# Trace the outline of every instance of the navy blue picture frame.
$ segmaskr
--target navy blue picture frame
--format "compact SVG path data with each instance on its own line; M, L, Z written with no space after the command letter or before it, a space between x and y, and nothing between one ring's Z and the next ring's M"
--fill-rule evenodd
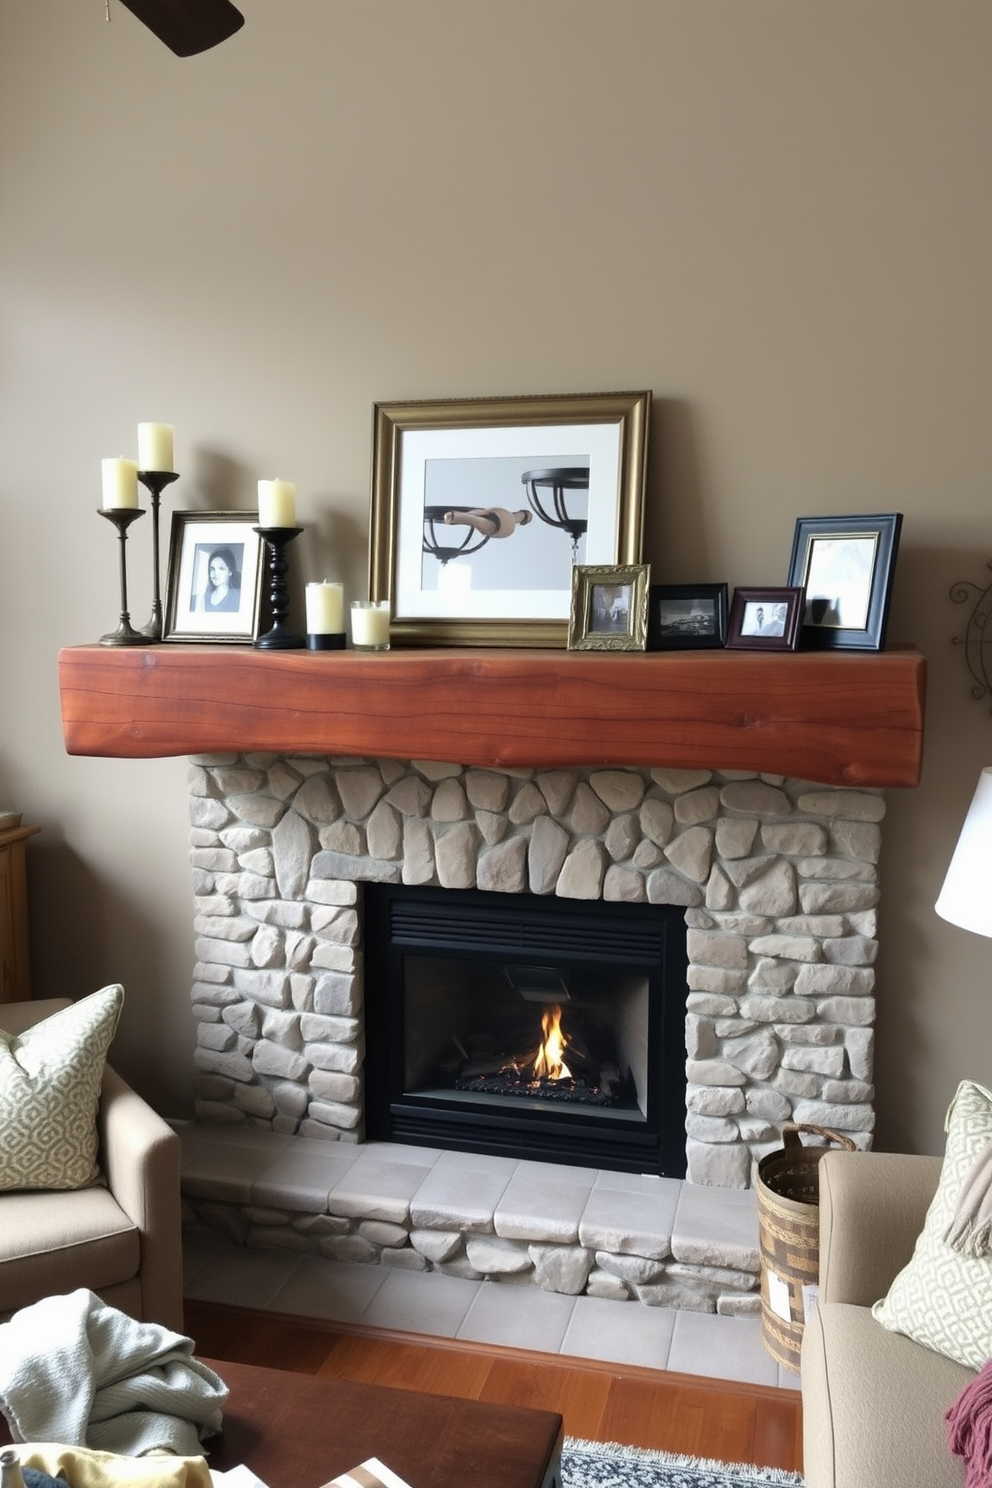
M788 585L802 588L805 594L799 644L802 649L847 649L881 651L885 644L893 581L903 518L901 513L797 518L788 574Z

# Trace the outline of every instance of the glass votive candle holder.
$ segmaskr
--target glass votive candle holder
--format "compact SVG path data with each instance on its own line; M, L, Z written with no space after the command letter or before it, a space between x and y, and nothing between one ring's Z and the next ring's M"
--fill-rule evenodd
M357 650L366 651L382 651L390 649L390 601L354 600L351 606L351 627L353 647Z

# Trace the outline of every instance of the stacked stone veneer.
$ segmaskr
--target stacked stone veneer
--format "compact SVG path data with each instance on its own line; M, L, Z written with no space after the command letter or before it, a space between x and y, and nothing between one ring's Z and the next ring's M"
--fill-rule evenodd
M826 788L781 777L661 770L486 770L413 762L249 756L200 758L189 766L197 964L192 994L197 1033L197 1119L352 1142L362 1140L363 1001L360 885L372 881L685 905L688 943L686 1128L689 1179L729 1187L747 1187L754 1159L778 1141L782 1122L794 1120L838 1127L866 1146L873 1123L871 1072L878 856L884 801L880 791Z
M189 790L197 963L191 997L197 1024L197 1122L351 1143L362 1141L363 995L361 884L370 881L685 905L689 962L686 1010L686 1138L689 1181L729 1189L748 1188L757 1157L781 1144L781 1125L791 1120L836 1128L867 1147L873 1125L872 1059L878 855L884 800L879 790L829 788L783 777L664 769L488 770L433 763L250 755L199 758L190 763ZM341 1214L325 1204L219 1205L201 1191L190 1202L189 1223L208 1221L248 1243L296 1247L339 1257L538 1281L531 1241L500 1235L467 1214L460 1226L446 1212L435 1235L414 1207L370 1203ZM572 1243L540 1262L567 1275L567 1287L681 1305L756 1306L757 1255L749 1272L736 1251L712 1256L687 1303L685 1277L660 1278L677 1257L627 1254L619 1243L613 1262Z

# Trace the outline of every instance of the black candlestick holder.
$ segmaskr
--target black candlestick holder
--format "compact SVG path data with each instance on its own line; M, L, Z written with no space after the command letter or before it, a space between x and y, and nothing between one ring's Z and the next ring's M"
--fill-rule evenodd
M144 509L133 507L102 508L99 513L117 528L119 541L120 611L119 624L116 631L103 635L100 639L100 644L111 646L140 645L147 643L147 636L131 626L128 608L127 588L126 553L127 530L131 523L144 514Z
M287 623L289 597L287 580L288 562L285 550L303 529L299 527L259 527L254 528L266 544L269 572L269 598L273 622L270 630L253 642L256 649L296 649L306 646L304 638L290 629Z
M141 632L146 641L161 642L163 631L163 611L160 588L159 529L159 507L161 494L164 488L178 479L177 473L170 471L139 471L137 479L148 489L151 499L152 521L152 550L153 598L151 618Z

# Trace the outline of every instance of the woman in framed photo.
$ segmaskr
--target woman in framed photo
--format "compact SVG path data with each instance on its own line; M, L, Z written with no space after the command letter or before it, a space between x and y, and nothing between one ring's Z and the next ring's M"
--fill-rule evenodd
M230 547L220 547L209 552L206 570L206 586L193 607L209 613L236 612L241 608L241 574L235 555Z

